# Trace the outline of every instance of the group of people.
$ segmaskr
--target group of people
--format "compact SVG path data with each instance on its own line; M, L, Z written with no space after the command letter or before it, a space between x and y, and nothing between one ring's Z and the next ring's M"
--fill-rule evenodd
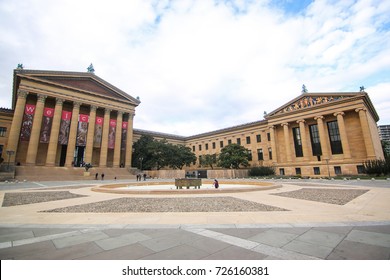
M95 175L95 180L98 180L99 175L97 172ZM101 175L101 180L104 180L104 176L105 176L103 172Z
M136 177L137 181L142 181L142 177L145 182L146 180L146 178L147 176L145 172L142 176L142 174L137 174Z

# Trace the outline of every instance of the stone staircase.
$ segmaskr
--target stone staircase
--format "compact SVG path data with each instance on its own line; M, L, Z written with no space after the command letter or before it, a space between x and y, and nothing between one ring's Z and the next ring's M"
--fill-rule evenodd
M57 167L35 166L16 166L15 179L21 181L27 180L28 181L62 181L85 180L95 180L95 174L98 173L98 179L101 180L101 174L104 173L104 179L107 180L121 179L134 179L137 177L131 173L132 169L129 170L125 168L110 168L92 167L89 171L89 175L84 175L85 169L82 167Z

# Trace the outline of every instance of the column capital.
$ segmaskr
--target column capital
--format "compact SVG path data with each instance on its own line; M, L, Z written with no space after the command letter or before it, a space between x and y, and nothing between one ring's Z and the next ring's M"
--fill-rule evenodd
M90 107L90 111L95 111L96 113L97 108L99 107L95 105L91 105Z
M368 110L365 108L358 108L354 110L357 112L364 111L364 112Z
M19 89L17 92L17 97L19 98L23 98L25 99L29 93L28 91Z
M267 129L272 130L276 128L274 127L276 126L272 125L267 127L269 128Z
M345 113L341 111L339 112L337 112L333 114L333 115L337 117L338 115L343 116L345 115Z
M75 102L74 100L73 105L74 110L75 108L78 109L79 109L82 103L80 102Z
M281 126L284 127L288 127L289 125L289 123L282 123Z
M66 101L65 100L60 98L56 98L56 105L64 105L62 104Z
M317 116L313 118L315 119L313 120L318 120L316 121L320 120L323 120L324 118L324 116Z
M112 110L113 109L108 108L103 109L105 110L105 114L110 114Z
M301 120L297 120L296 123L299 123L297 124L302 123L304 124L306 121L303 119L299 119Z
M119 111L118 109L117 114L117 116L122 115L123 117L124 112L123 111Z
M37 101L40 102L44 103L47 97L46 95L38 94L38 96L36 97L38 97Z
M128 112L128 118L130 119L134 119L135 115L133 112Z

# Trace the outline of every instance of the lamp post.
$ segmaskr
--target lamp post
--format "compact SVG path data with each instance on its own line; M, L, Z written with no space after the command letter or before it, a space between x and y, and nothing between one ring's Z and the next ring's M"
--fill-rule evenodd
M9 173L10 170L10 162L11 156L16 152L12 150L7 150L6 152L8 156L8 164L7 169Z

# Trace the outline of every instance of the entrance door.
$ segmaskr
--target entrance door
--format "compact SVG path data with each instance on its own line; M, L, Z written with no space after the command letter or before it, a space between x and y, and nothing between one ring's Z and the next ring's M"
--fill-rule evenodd
M75 166L76 167L82 167L84 162L84 155L85 147L83 146L76 146L75 155L75 160L74 158Z
M63 166L65 165L66 155L67 149L67 145L61 145L61 152L59 166Z

